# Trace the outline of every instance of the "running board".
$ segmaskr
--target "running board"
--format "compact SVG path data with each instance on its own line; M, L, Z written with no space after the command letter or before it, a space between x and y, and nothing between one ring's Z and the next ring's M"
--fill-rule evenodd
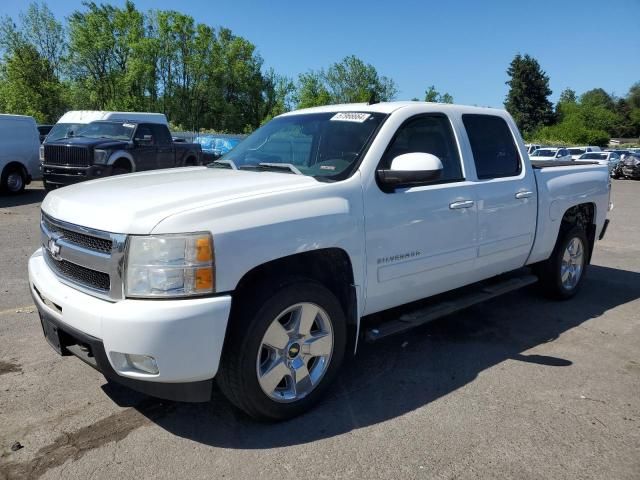
M526 274L506 279L502 278L496 281L482 282L476 288L472 286L465 288L463 292L458 295L437 303L402 314L399 318L378 325L365 331L365 340L370 343L392 335L398 334L477 304L512 291L519 289L537 282L539 277L531 274Z

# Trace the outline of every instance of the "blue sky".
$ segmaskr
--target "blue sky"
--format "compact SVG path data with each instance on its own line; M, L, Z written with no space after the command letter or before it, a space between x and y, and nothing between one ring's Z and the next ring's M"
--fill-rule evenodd
M425 89L432 84L440 91L449 91L457 103L501 107L507 90L505 70L515 53L528 53L536 58L550 77L554 101L566 86L580 93L595 87L624 96L633 82L640 81L640 0L541 0L536 2L506 1L413 1L397 0L393 2L324 0L315 2L294 1L196 0L191 1L139 0L134 3L140 10L173 9L192 15L197 21L214 26L224 26L254 42L265 61L265 65L292 77L307 70L323 68L349 54L355 54L376 67L379 73L393 78L399 86L398 99L423 98ZM60 19L81 7L81 0L48 0L49 7ZM7 0L0 3L0 15L15 17L29 5L27 1L11 2ZM124 0L106 2L121 5Z

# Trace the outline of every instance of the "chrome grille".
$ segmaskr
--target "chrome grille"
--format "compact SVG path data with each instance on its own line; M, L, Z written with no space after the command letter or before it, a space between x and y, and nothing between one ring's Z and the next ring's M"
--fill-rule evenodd
M51 269L62 282L94 296L113 301L124 298L123 291L123 276L126 235L112 233L93 229L61 221L42 213L41 224L41 234L45 260Z
M106 253L110 253L112 248L112 241L109 239L95 237L74 231L66 229L58 225L53 224L44 214L42 220L49 232L59 234L61 238L63 238L74 244L93 250Z
M52 165L59 165L79 167L86 167L90 165L90 152L89 148L80 146L54 145L49 145L45 144L44 146L45 164Z
M103 291L105 294L110 290L110 279L108 274L89 269L64 260L56 260L48 250L46 250L47 262L52 269L60 276L64 277L70 281L77 282L90 288Z

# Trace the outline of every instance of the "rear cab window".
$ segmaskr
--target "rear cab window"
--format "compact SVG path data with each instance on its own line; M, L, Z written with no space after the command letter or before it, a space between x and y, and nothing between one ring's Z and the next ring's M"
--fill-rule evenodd
M462 118L469 140L477 173L478 179L486 179L517 176L522 172L522 162L511 130L504 119L498 116L482 114L463 114Z

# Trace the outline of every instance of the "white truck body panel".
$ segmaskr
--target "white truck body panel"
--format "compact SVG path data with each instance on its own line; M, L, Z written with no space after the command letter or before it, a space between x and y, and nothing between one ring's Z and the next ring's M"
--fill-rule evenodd
M339 249L347 253L352 267L357 303L357 323L363 316L473 283L548 258L554 248L563 214L572 206L591 202L595 206L596 235L602 230L609 204L609 180L607 168L596 164L534 169L511 117L502 110L416 102L400 102L387 104L330 106L289 113L284 116L326 112L378 112L390 115L376 133L357 170L346 180L327 182L289 173L244 171L197 167L146 172L86 182L51 192L43 202L42 211L56 219L94 229L132 235L210 232L214 240L216 291L227 297L249 271L270 261L302 253L327 248ZM419 114L442 114L449 120L462 164L463 181L396 189L393 193L384 193L376 182L376 168L396 132L405 121ZM92 333L121 348L139 348L164 352L162 333L171 330L168 326L148 325L153 333L148 344L125 340L127 320L138 326L153 315L142 306L164 302L123 300L113 305L77 292L40 272L45 267L36 256L29 262L32 285L83 315L94 316ZM471 145L462 120L464 114L494 115L503 119L509 127L520 157L521 170L513 177L480 179L476 171ZM175 352L166 354L181 367L167 367L168 378L161 368L159 380L176 381L201 378L202 371L186 376ZM117 312L116 330L103 320L96 302L105 305L105 312ZM228 314L221 306L215 334L225 331ZM176 300L173 321L180 322L179 303L199 310L187 300ZM216 367L223 346L220 337L215 345ZM451 207L458 202L466 202L466 208ZM145 336L141 326L136 336ZM76 322L63 316L62 321Z

